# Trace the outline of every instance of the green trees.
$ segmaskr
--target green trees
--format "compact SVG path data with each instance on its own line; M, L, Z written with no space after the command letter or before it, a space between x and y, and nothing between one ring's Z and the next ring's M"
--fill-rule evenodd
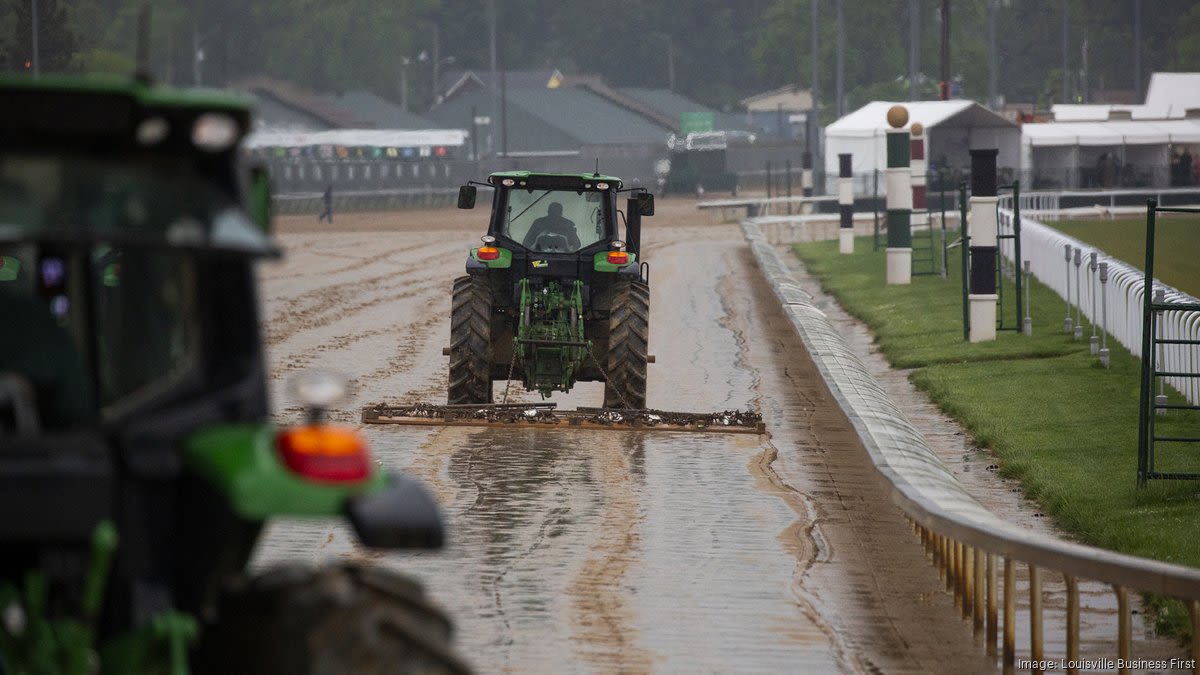
M150 68L158 78L177 84L221 85L246 76L265 74L322 89L365 88L398 100L402 71L408 81L410 100L416 110L433 103L435 51L439 70L490 67L488 0L45 0L39 0L41 70L131 70L138 13L145 3L154 10ZM835 69L835 0L613 0L600 4L574 0L497 1L500 61L511 69L557 68L569 73L595 73L618 85L668 87L719 109L736 108L739 98L792 82L809 87L811 2L819 2L820 90L827 120L832 116ZM990 58L987 37L988 6L995 1L999 91L1009 101L1052 103L1063 98L1062 0L952 0L952 73L962 78L966 97L986 99ZM842 0L846 24L845 87L848 110L879 96L907 98L909 0ZM1133 89L1134 0L1068 0L1067 88L1069 100L1080 100L1101 89ZM1142 86L1156 68L1200 69L1200 11L1191 0L1141 1ZM30 0L0 0L0 67L21 71L30 53ZM939 76L939 0L920 0L921 24L920 66L923 96L934 97Z

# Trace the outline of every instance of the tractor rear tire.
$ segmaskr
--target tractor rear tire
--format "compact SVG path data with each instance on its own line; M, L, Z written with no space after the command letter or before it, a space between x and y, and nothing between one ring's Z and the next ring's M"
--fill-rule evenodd
M604 407L642 409L646 406L650 295L648 285L640 280L617 281L612 289L606 370L607 374L604 397Z
M486 404L492 402L491 363L492 359L491 338L492 298L490 289L486 283L468 275L455 279L453 287L451 322L451 340L449 364L448 404Z
M452 622L426 598L420 585L411 579L382 568L349 564L315 569L293 566L278 567L228 588L222 596L216 624L206 626L192 664L196 673L286 673L298 675L404 673L470 674L470 667L451 650Z

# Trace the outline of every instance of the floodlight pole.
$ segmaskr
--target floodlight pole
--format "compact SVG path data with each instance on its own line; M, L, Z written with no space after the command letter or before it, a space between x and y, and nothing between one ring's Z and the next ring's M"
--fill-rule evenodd
M919 78L920 40L920 17L919 0L909 0L909 17L910 21L909 40L909 97L911 101L919 101L919 87L918 82Z
M813 155L813 167L819 166L823 167L823 157L820 151L819 102L819 85L818 81L819 73L819 0L810 0L811 16L811 74L810 89L811 107L808 118L812 141L809 148ZM821 193L825 192L823 187Z
M836 37L837 41L836 48L836 98L835 107L839 119L845 115L844 77L845 55L845 37L843 7L843 0L837 0L836 7Z
M31 16L32 30L32 53L31 57L33 74L36 79L40 74L39 43L39 21L38 0L32 0Z

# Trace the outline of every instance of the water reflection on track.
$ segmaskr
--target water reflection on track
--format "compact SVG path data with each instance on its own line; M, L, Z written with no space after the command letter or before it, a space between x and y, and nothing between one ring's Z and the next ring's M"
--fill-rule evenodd
M272 524L255 558L258 566L281 560L365 559L398 568L420 579L457 620L459 649L483 672L643 671L706 672L973 672L993 667L951 610L945 592L897 510L878 496L876 477L759 276L735 228L688 225L691 206L667 202L645 234L647 257L654 261L649 405L672 410L714 410L755 405L765 416L770 437L614 431L367 426L363 429L382 465L417 476L440 498L450 530L450 545L438 553L384 554L360 550L344 526L300 521ZM264 275L272 368L279 372L314 365L346 372L358 387L358 397L334 416L350 423L366 402L443 401L450 283L474 234L418 231L292 235L296 254ZM555 399L564 409L599 403L600 386L586 383ZM272 388L280 421L295 420L296 407L277 378ZM416 250L423 259L453 262L418 275L402 276Z

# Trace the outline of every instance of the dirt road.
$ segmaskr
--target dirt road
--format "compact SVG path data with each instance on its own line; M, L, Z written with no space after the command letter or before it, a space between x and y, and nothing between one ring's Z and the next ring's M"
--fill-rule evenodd
M976 645L898 511L879 496L874 472L760 277L736 227L713 225L688 202L659 201L659 214L646 225L644 252L653 269L649 406L700 411L752 406L763 411L770 437L571 430L428 429L385 426L363 428L385 467L421 477L444 506L451 539L446 551L428 554L378 554L358 549L346 528L303 522L273 524L255 559L260 566L281 559L369 558L417 576L456 619L460 651L482 672L981 672L995 667ZM313 216L283 218L280 238L289 253L285 262L262 269L266 328L277 419L296 422L299 410L286 394L286 377L307 367L340 371L352 378L356 398L334 417L355 424L359 405L414 400L444 403L451 279L461 273L467 250L483 231L484 210L338 215L336 225L320 227ZM557 399L562 407L600 404L601 386L586 383Z

